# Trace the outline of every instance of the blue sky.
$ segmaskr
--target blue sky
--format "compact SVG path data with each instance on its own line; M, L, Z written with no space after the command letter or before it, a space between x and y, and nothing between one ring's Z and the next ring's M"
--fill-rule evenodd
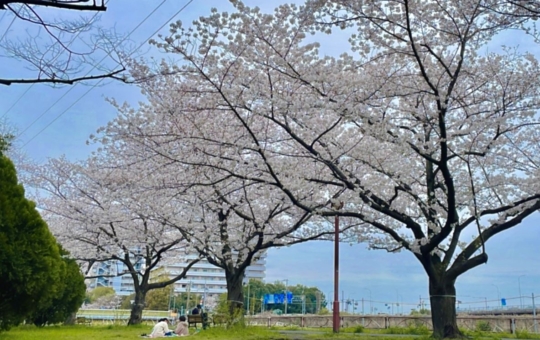
M0 86L0 117L4 116L21 134L17 142L30 157L38 161L64 154L72 160L85 158L92 149L85 144L87 137L115 116L116 112L104 99L108 97L134 104L143 99L136 87L109 81L95 87L84 85L69 86L57 88L41 85L30 86L24 85ZM499 297L508 298L508 304L519 305L519 282L523 295L540 294L540 269L537 250L540 237L538 226L540 219L538 214L529 218L521 225L496 237L486 245L490 258L488 263L460 277L457 283L458 295L462 308L482 308L487 300L488 305L495 306ZM410 253L388 254L382 251L368 251L364 245L343 245L341 247L341 288L346 298L373 300L372 306L380 311L385 309L384 303L402 302L405 310L416 308L421 298L427 299L427 279L420 265ZM301 284L319 287L331 301L333 286L333 245L328 242L313 242L269 252L267 264L267 282L287 279L290 285ZM162 1L138 1L136 9L132 1L115 0L101 18L101 24L106 27L116 26L119 31L128 33ZM174 13L188 2L187 0L168 0L142 25L129 38L136 44L141 44ZM187 23L199 16L208 14L212 7L228 11L230 6L226 0L194 0L176 19ZM5 58L0 58L0 76L29 75L21 63ZM325 38L326 53L333 54L347 49L346 39L333 39ZM528 41L512 33L501 37L490 49L497 49L499 45L509 41L518 41L521 48L528 48ZM0 33L8 26L12 17L0 14ZM7 38L23 31L25 27L14 25ZM281 1L264 1L264 9L271 9ZM531 298L523 298L523 304L530 304ZM364 309L368 310L369 304L366 300Z

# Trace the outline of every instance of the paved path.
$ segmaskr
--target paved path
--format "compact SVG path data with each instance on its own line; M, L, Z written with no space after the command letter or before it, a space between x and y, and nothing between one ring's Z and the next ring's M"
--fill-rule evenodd
M328 333L328 332L312 330L280 330L277 332L288 337L293 340L300 340L304 339L308 335L321 335L321 337ZM417 338L422 337L421 335L405 334L390 334L376 333L378 334L370 333L340 333L342 334L355 335L365 337L388 337L402 338L406 337L411 338ZM502 338L499 340L517 340L514 338ZM484 339L492 339L491 337L487 337ZM538 338L534 339L529 340L538 340ZM528 340L526 339L519 339L522 340Z
M278 333L288 336L291 339L303 339L307 335L323 335L328 334L328 332L312 330L279 330ZM345 334L353 336L355 335L365 337L393 337L398 338L409 337L407 338L414 337L423 337L419 335L399 334L383 334L377 333L379 334L369 333L340 333ZM516 340L515 338L511 340Z

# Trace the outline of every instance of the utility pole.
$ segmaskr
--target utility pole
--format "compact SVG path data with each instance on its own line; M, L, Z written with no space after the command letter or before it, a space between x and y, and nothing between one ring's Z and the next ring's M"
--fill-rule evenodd
M248 278L248 284L247 282L248 286L247 299L247 314L250 315L250 281Z
M536 314L535 297L533 292L532 294L532 305L533 311L534 329L535 333L538 333L538 328Z
M318 314L320 312L321 300L321 295L320 291L317 290L316 295L316 313Z
M519 276L518 277L518 286L520 302L520 308L523 309L523 305L521 289L520 278L526 275L521 275Z
M369 295L370 309L370 314L371 316L374 312L372 302L373 304L372 299L372 295L371 290L367 288L362 288L365 290L369 291Z
M340 320L339 309L340 311L339 302L339 236L340 232L339 227L339 215L336 214L334 224L334 290L333 313L333 332L338 334L340 327ZM331 205L333 209L338 210L342 208L345 202L337 202Z
M207 284L206 279L205 277L204 284L204 288L203 301L203 305L206 310L206 305L207 289Z
M190 302L190 294L192 282L190 279L187 289L187 295L186 310L186 314L188 314L190 310L189 306Z
M284 281L285 283L285 288L284 305L284 314L287 314L287 306L288 300L287 302L288 290L288 279L285 279L281 281Z

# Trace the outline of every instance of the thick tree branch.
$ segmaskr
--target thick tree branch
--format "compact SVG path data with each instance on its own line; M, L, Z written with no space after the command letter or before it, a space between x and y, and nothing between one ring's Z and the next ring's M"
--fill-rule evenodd
M456 259L451 267L448 271L449 275L456 275L453 277L456 277L470 269L469 258L482 246L483 242L487 242L493 236L501 232L519 224L527 217L540 209L540 200L537 200L535 203L515 215L515 217L503 223L493 225L486 229L467 246Z
M120 69L106 74L91 76L86 76L78 77L70 79L52 78L22 79L0 79L0 85L6 85L8 86L14 84L27 84L42 83L65 84L72 85L77 82L90 80L105 79L109 78L126 82L126 79L123 77L116 76L124 71L125 71L125 67Z
M0 0L0 10L4 10L7 8L4 6L11 4L19 4L37 6L49 7L54 8L71 10L90 11L106 11L107 9L104 0L101 0L100 4L96 4L96 0L90 5L85 5L83 4L88 3L92 0Z

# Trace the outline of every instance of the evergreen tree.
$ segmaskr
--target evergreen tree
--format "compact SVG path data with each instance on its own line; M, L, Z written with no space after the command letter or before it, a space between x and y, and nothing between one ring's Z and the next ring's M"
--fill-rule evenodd
M34 312L51 301L58 292L58 284L62 273L60 252L53 236L37 211L34 203L25 198L23 186L17 183L16 171L12 162L0 150L0 330L7 329L11 326L19 324Z
M43 326L47 324L53 324L63 322L73 313L75 313L81 306L85 297L86 290L86 286L84 282L84 277L80 271L80 269L75 260L65 257L69 254L60 247L61 254L63 254L61 266L61 280L57 289L57 294L50 302L39 309L32 315L32 322L37 326Z

